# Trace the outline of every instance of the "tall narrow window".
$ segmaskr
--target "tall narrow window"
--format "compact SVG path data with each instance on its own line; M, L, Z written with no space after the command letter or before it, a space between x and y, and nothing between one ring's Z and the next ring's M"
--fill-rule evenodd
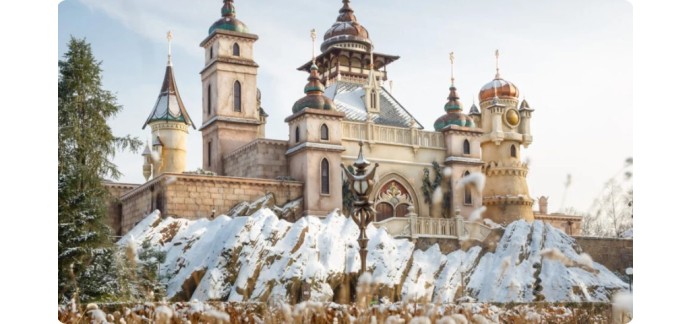
M210 167L211 165L212 148L211 144L213 144L209 141L207 144L207 166Z
M373 91L371 91L370 98L371 106L372 108L376 108L376 93Z
M466 185L464 189L464 204L467 205L472 205L472 198L471 187L468 185ZM466 177L470 175L469 171L466 171L463 176Z
M466 139L463 144L463 153L466 154L470 154L470 144L468 140Z
M511 145L511 147L510 151L511 157L517 157L517 151L515 145Z
M241 110L241 86L239 81L235 81L234 86L234 91L233 89L234 95L234 111L236 112L240 112Z
M321 127L321 140L327 140L329 139L328 128L324 123Z
M210 83L207 87L207 114L211 115L211 105L212 101L211 96L211 87Z
M213 57L213 47L210 47L209 50L209 59L212 59Z
M236 42L233 46L233 56L240 56L240 48L238 44Z
M295 143L299 143L300 139L300 129L301 128L297 127L295 129Z
M328 194L330 193L329 172L329 164L328 160L324 158L321 163L321 194Z

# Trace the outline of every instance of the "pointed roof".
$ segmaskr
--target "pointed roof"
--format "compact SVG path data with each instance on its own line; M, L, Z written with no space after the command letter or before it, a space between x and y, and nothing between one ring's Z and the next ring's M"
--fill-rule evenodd
M195 125L189 116L181 99L180 94L177 88L171 63L169 60L166 70L160 93L152 111L142 128L143 129L152 122L159 121L171 121L182 122L196 129Z
M470 109L469 114L470 115L480 115L479 109L478 108L474 102L473 103Z
M527 99L523 99L522 103L520 105L519 110L532 110L527 101L525 100Z
M350 0L343 0L343 7L339 10L339 14L335 22L330 29L328 29L324 35L324 41L321 46L321 51L324 52L331 46L341 43L355 42L361 44L370 49L372 45L368 31L358 22L353 10L349 4Z

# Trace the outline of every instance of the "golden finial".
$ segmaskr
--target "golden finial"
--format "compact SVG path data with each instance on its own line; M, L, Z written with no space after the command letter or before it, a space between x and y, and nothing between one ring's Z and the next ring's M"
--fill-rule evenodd
M454 74L454 58L455 60L454 52L450 52L449 56L451 65L451 85L454 86L454 79L455 81Z
M315 43L317 36L316 31L315 29L311 29L312 48L312 62L315 66Z
M171 66L172 66L171 59L171 43L173 36L171 31L169 31L167 32L168 48L168 65Z
M500 78L499 67L499 51L497 48L495 51L495 58L496 70L496 74L495 78L498 79Z

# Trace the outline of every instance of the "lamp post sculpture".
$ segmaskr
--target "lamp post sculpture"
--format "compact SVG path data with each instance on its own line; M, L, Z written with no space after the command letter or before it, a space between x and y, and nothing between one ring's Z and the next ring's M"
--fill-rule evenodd
M351 213L351 217L358 226L360 230L360 234L358 241L360 248L361 267L360 274L366 271L366 262L368 238L366 234L366 229L368 225L374 219L376 212L372 207L372 203L368 198L373 188L374 180L373 180L378 163L374 163L374 168L368 171L367 168L370 164L363 156L362 148L364 143L360 140L359 144L360 148L358 157L353 164L355 168L355 174L350 173L342 162L340 166L346 174L350 190L355 193L356 197Z

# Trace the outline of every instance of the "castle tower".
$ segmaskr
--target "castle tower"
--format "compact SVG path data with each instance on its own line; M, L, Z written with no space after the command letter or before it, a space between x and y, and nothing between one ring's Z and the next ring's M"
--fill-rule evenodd
M295 179L304 183L303 198L303 215L313 215L324 216L336 208L342 208L342 178L340 168L342 152L346 150L342 145L341 122L345 114L335 110L335 104L331 99L324 95L324 87L320 80L315 63L311 68L309 77L304 89L305 96L295 102L292 108L293 114L285 119L289 126L290 133L288 147L286 153L290 176ZM312 31L312 41L316 39Z
M186 169L186 158L188 127L191 126L196 129L186 110L176 85L172 66L171 47L172 33L168 31L168 60L160 93L152 111L142 128L143 129L148 125L151 129L153 141L153 151L150 150L147 143L143 153L144 159L143 173L146 181L152 173L154 178L162 173L183 173Z
M320 48L321 54L317 56L314 62L322 76L321 82L328 86L337 80L341 80L361 85L366 85L370 82L369 75L373 74L374 81L383 81L387 80L386 66L400 57L396 56L373 52L374 45L370 38L367 29L359 23L350 4L350 0L343 0L343 5L340 10L335 23L325 33ZM307 62L297 69L302 71L310 72L312 62Z
M501 78L498 66L498 49L496 55L496 77L484 86L479 93L481 116L478 116L485 134L481 138L482 158L484 162L483 171L486 176L486 182L483 194L483 203L487 208L483 216L496 222L506 224L519 219L524 219L531 222L534 218L532 207L534 201L530 196L526 180L528 165L520 160L521 146L527 147L532 140L529 130L529 120L531 116L531 109L527 107L518 112L518 102L519 90L514 84Z
M450 52L451 68L451 84L449 91L448 100L444 107L446 113L435 121L434 127L437 132L443 132L447 150L445 164L451 171L450 180L451 204L451 212L453 216L458 209L461 215L466 217L470 215L473 210L481 206L482 202L482 194L474 184L461 184L462 178L476 172L481 172L482 165L479 138L482 134L482 130L476 126L472 118L463 113L463 106L457 93L453 69L454 53Z
M257 138L263 138L267 115L259 108L260 95L257 88L257 72L258 66L253 59L253 45L259 36L249 33L246 25L237 19L233 0L225 0L221 10L222 17L209 28L209 35L199 45L205 49L205 66L201 72L202 86L202 119L203 123L201 127L203 146L203 168L221 175L225 175L223 159L227 154Z

